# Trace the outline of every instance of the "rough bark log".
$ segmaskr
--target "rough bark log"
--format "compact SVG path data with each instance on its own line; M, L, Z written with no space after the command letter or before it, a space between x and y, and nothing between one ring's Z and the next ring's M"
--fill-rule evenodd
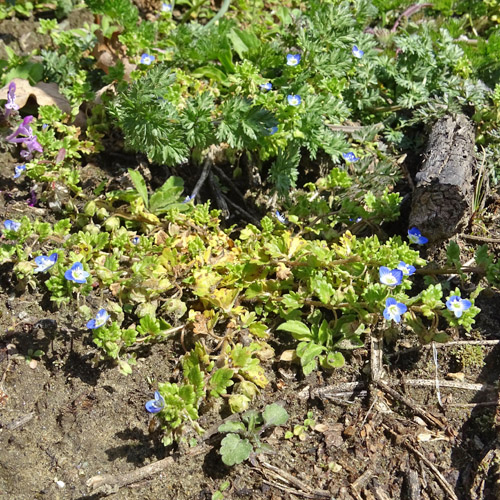
M438 121L434 126L429 137L424 163L420 171L416 176L416 185L412 201L412 208L409 221L410 227L416 227L432 242L438 242L449 238L461 231L468 224L472 212L473 188L472 181L475 161L474 152L474 130L470 121L463 115L447 116Z

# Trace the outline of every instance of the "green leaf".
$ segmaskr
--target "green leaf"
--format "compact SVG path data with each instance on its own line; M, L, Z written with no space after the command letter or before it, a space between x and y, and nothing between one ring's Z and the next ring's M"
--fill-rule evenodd
M128 168L128 172L130 176L135 188L143 200L145 207L147 208L149 207L149 203L147 189L145 181L142 175L137 171Z
M313 337L311 332L309 328L303 323L299 321L294 320L290 320L278 326L277 330L283 330L291 333L293 337L297 340L311 340Z
M276 403L270 404L272 405L267 405L262 414L264 421L265 425L270 426L272 425L277 426L282 425L286 423L289 417L289 415L285 409L280 405Z
M449 242L447 249L447 264L460 267L460 248L458 244L454 241L453 240Z
M151 197L149 203L150 212L157 213L164 210L169 205L179 202L179 198L184 188L184 183L182 179L178 177L172 176L167 179L167 180Z
M241 433L246 431L246 427L245 426L242 422L236 421L227 421L219 426L218 428L218 432L223 433Z
M245 460L249 458L250 454L253 450L253 447L247 439L241 439L237 434L228 434L221 442L221 447L220 451L223 463L229 466L241 463Z
M226 389L234 384L232 380L231 380L234 375L234 370L227 368L220 368L213 374L210 380L210 386L211 390L210 393L213 397L217 397L223 394L226 394Z

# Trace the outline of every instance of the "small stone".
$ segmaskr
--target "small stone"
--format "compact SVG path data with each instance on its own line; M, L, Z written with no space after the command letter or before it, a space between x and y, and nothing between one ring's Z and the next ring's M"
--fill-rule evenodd
M22 320L28 316L28 313L25 311L21 311L18 315L18 317L21 321Z
M65 483L61 480L57 480L55 481L57 486L61 489L63 489L65 487Z

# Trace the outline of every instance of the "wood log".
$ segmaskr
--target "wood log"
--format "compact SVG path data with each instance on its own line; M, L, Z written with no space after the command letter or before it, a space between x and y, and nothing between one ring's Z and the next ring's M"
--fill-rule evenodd
M464 115L446 116L438 121L432 129L425 154L425 159L421 169L417 174L415 188L412 199L412 207L409 220L409 227L416 227L432 242L438 242L448 239L465 228L469 221L472 214L473 190L473 174L475 165L474 146L475 141L473 124Z

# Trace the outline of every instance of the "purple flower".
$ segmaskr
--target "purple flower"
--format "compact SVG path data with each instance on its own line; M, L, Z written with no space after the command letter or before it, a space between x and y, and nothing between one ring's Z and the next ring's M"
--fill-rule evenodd
M385 320L393 320L398 324L401 320L401 315L407 311L407 307L405 304L397 302L395 298L387 298L386 302L386 306L383 313Z
M19 138L18 135L24 135L29 137L33 137L33 131L29 125L33 120L34 117L31 115L24 117L23 121L15 131L5 139L9 142L16 143L26 142L24 138Z
M415 227L414 227L409 230L408 231L408 238L410 242L410 243L422 245L422 244L426 244L428 241L427 237L422 236L421 232Z
M301 55L299 54L289 54L285 57L287 57L287 65L290 66L296 66L300 63L301 59Z
M95 329L99 328L104 325L109 318L109 315L105 309L100 309L97 314L95 319L92 319L87 322L86 326L90 329Z
M297 106L301 104L301 99L300 95L289 95L287 96L288 104L292 106Z
M15 173L13 177L14 179L19 178L24 171L26 171L26 165L22 164L24 165L19 165L15 167Z
M43 255L35 257L35 262L38 267L33 271L36 273L40 272L44 272L48 270L54 266L58 259L58 253L53 253L49 256Z
M392 270L382 265L379 269L379 278L381 283L388 286L392 288L396 286L401 284L403 277L403 272L397 268Z
M398 269L406 276L410 276L414 274L416 269L415 268L414 266L407 264L404 262L402 261L398 264L397 269Z
M353 152L349 152L347 153L343 153L343 157L346 162L351 163L357 162L360 158L356 157L356 156Z
M472 306L471 301L462 298L456 295L452 295L454 296L450 296L446 303L447 308L454 313L456 318L460 318L465 310L469 309Z
M83 269L83 265L79 262L76 262L71 268L65 272L65 278L70 281L80 284L86 283L86 279L90 274Z
M277 210L276 209L275 215L279 222L283 224L285 224L287 223L287 219Z
M6 230L11 231L17 232L20 229L21 225L20 223L12 220L7 220L4 222L4 226Z
M150 65L155 59L155 56L150 55L146 53L143 53L140 60L140 64L146 65Z
M267 91L272 89L272 83L270 82L266 82L268 83L261 84L260 87L263 90L267 90Z
M147 402L145 405L146 410L151 413L157 413L161 411L165 406L165 401L163 397L160 393L159 391L155 391L154 395L154 399Z
M172 5L167 3L163 2L161 6L161 11L164 12L171 12L172 10Z
M355 45L354 45L352 49L352 52L353 56L359 59L360 59L363 57L364 53L364 51L360 49Z
M7 102L5 105L5 117L7 118L10 114L12 111L16 111L19 110L19 106L15 103L15 94L16 86L15 82L11 82L8 89L7 96Z

